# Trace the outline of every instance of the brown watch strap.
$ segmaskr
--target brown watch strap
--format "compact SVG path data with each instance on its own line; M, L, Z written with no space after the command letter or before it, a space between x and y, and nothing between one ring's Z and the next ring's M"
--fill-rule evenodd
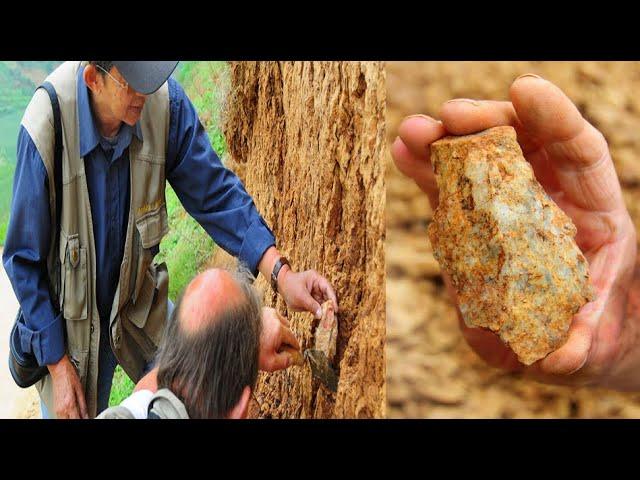
M285 264L290 266L289 262L285 257L281 256L277 261L274 266L271 276L271 285L274 292L278 294L277 282L277 278L279 273L281 269Z

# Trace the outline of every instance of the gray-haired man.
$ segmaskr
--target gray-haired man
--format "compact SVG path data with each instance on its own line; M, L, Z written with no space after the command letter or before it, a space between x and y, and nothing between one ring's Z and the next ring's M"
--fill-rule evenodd
M279 327L289 323L272 308L261 308L261 302L247 274L212 268L194 278L177 304L158 354L157 366L137 383L135 392L118 406L112 407L101 413L98 418L114 419L155 418L246 418L250 397L257 378L261 342L276 346L284 345L277 354L287 359L298 356L299 344L289 329Z

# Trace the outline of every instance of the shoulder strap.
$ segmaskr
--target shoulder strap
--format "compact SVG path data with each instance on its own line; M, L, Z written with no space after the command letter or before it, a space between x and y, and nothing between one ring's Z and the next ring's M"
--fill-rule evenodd
M60 232L62 208L62 156L63 148L61 119L60 108L57 94L51 82L45 81L37 88L43 88L47 92L51 102L53 114L54 130L54 171L55 193L55 222L51 222L56 225L53 248L56 266L59 262L59 257L56 253L58 249ZM55 306L58 302L53 302ZM57 288L53 291L59 291Z
M157 419L161 419L161 417L154 411L152 411L154 403L157 398L152 398L147 408L147 419L152 419L156 420Z

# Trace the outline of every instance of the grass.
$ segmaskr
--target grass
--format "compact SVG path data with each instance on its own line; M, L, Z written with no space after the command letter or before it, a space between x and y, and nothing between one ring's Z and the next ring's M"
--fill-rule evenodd
M15 171L17 138L21 119L34 91L37 82L44 78L48 72L52 71L59 63L55 61L0 61L0 246L4 245L8 223L13 183L13 176Z
M0 246L4 245L9 218L10 205L12 196L13 178L15 167L15 163L9 162L0 150Z
M16 155L18 134L21 120L25 109L28 102L24 105L23 110L13 110L4 114L0 113L0 150L4 151L7 160L12 163L16 163Z
M189 281L204 267L214 251L215 245L209 236L195 220L185 211L172 187L167 184L166 193L167 208L169 219L170 232L162 241L159 254L156 258L157 263L166 262L170 276L169 297L174 303ZM175 76L183 87L197 110L201 121L215 151L222 157L227 151L225 140L218 124L222 107L228 70L225 62L181 62ZM117 405L132 393L134 384L119 366L115 370L109 405Z

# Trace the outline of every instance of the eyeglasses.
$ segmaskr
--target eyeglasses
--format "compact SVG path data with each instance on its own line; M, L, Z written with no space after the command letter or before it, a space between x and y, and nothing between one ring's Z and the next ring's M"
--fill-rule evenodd
M107 71L102 67L101 66L96 64L95 66L101 70L105 73L121 88L127 90L129 86L127 82L123 85L116 79Z

